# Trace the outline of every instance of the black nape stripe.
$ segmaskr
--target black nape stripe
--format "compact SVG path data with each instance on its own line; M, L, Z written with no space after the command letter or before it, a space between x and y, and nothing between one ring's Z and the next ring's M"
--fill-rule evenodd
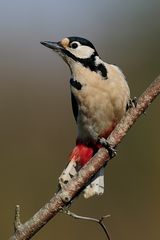
M85 67L90 69L92 71L98 72L96 70L97 66L95 64L95 57L98 56L94 53L95 54L92 54L90 58L82 59L79 58L79 62Z
M82 86L82 84L76 80L75 80L71 78L70 80L70 84L75 88L78 90L81 90Z
M107 71L104 65L101 63L97 66L95 63L95 57L98 56L97 52L95 51L91 56L91 57L84 59L86 58L79 58L77 57L73 54L67 50L65 49L63 49L64 54L73 59L74 61L79 62L85 67L90 69L91 71L100 72L101 76L107 79Z
M107 70L105 66L101 63L97 66L97 70L100 71L101 75L105 78L107 78Z

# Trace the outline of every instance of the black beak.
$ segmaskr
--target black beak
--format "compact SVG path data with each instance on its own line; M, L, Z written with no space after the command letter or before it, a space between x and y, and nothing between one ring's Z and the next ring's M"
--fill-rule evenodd
M53 50L57 52L61 52L63 48L58 42L44 41L39 43L41 43L41 44L47 47L52 49Z

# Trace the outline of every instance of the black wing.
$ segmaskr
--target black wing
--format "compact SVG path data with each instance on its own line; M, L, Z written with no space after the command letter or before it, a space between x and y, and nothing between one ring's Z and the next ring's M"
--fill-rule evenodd
M72 108L75 120L77 121L78 113L78 105L75 97L71 91L71 96Z

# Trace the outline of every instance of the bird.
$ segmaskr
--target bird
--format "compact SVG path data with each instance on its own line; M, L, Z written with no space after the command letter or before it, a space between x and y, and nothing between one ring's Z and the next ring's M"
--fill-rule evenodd
M66 62L69 67L71 75L69 82L71 93L71 100L73 113L77 126L77 134L76 143L69 157L69 161L59 178L59 185L62 190L66 185L103 145L101 140L107 138L116 126L117 124L125 114L131 101L129 87L125 77L120 68L115 65L107 63L102 60L93 44L88 40L82 37L70 36L72 37L66 37L59 41L58 42L46 41L41 42L42 45L51 49L55 52ZM85 187L83 191L84 198L88 199L89 198L96 195L101 196L104 192L104 167L102 167L95 175Z

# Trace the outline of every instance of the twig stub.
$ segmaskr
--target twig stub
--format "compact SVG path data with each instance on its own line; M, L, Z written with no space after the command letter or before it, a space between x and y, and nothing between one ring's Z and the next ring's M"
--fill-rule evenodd
M20 219L20 205L16 205L15 210L15 214L14 227L15 232L19 230L20 226L22 225Z

